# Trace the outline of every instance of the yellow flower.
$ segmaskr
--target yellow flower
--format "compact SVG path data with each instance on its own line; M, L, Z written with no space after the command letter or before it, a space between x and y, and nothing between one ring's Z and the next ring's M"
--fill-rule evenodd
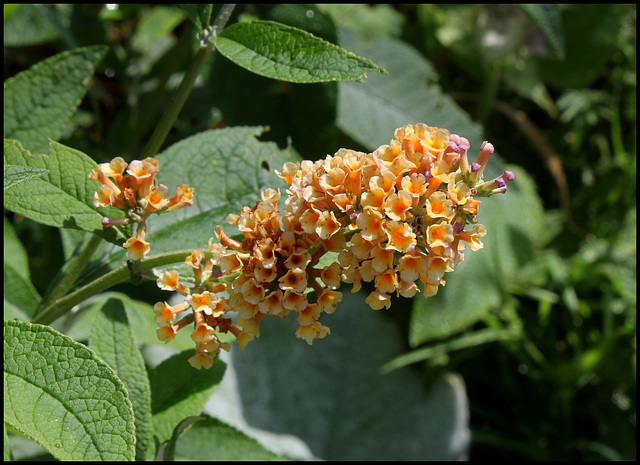
M324 326L317 321L309 325L305 326L300 325L296 331L295 336L299 338L303 339L310 345L312 345L314 340L318 338L324 338L328 334L330 334L330 331L328 327Z
M356 219L356 225L361 229L360 236L367 241L375 241L384 232L383 227L383 215L380 211L370 208L372 209L367 209L359 214Z
M159 171L157 161L151 158L148 158L142 161L138 160L134 160L127 166L127 173L135 180L135 184L137 188L137 193L140 198L146 197L149 193L153 184L154 175Z
M299 325L306 326L312 324L317 321L321 313L321 310L317 303L312 303L314 304L309 304L302 310L298 312L298 321Z
M279 289L274 289L265 296L258 305L258 311L264 314L268 314L274 316L280 317L281 318L285 317L290 313L290 309L285 309L282 304L283 298L283 292Z
M150 250L149 243L143 240L136 237L131 237L124 243L123 248L127 249L126 254L129 259L134 261L142 259Z
M455 211L453 202L448 198L446 193L442 191L436 191L426 200L425 205L428 216L432 218L446 218L450 219L454 217Z
M427 242L430 247L449 247L454 238L453 233L453 228L451 224L445 222L441 222L428 226L426 234L426 238Z
M156 315L155 320L159 327L168 326L172 325L175 321L176 317L176 313L173 308L165 302L159 302L154 305L154 312Z
M365 301L371 308L375 310L379 310L383 308L390 308L391 304L389 295L383 293L377 289L370 294L365 300Z
M330 314L334 312L337 308L337 304L342 301L342 293L328 289L326 289L317 296L317 304L320 311L326 313Z
M329 238L342 228L341 224L337 220L334 213L331 211L322 211L319 216L315 226L315 232L320 238L324 240Z
M198 344L205 344L215 338L216 338L214 328L205 323L201 323L196 326L195 330L191 333L191 339Z
M392 220L385 223L385 231L388 238L388 242L386 246L387 249L392 249L404 253L409 252L414 249L416 242L416 235L408 224Z
M372 250L371 255L372 258L371 263L372 268L378 273L382 273L386 270L393 267L394 255L394 251L391 249L387 249L377 244Z
M168 206L165 211L169 212L181 208L192 205L194 200L194 189L189 187L189 185L185 184L179 184L177 187L177 194L170 198Z
M161 184L151 187L150 191L146 197L147 203L146 210L151 213L164 209L169 203L169 192L167 187Z
M176 335L178 330L177 325L169 325L167 326L161 326L157 328L157 336L160 341L164 341L166 343L170 342Z
M402 190L408 192L412 198L416 199L420 197L425 194L428 185L423 174L419 173L412 173L408 176L403 176L401 182L401 186Z
M200 369L204 368L207 369L212 367L214 362L214 357L212 354L202 351L196 350L196 353L191 357L187 360L193 368Z
M400 259L396 268L395 268L400 274L401 279L406 282L411 283L417 280L425 263L427 262L428 258L414 255L405 254Z
M279 285L280 289L285 290L291 290L298 293L303 293L307 286L307 272L299 268L292 268L287 271L286 274L279 279Z
M339 263L335 262L330 265L323 268L320 277L325 285L332 289L336 289L340 287L341 278L342 272L342 268Z
M282 300L282 304L283 308L296 311L300 311L306 307L308 303L306 295L296 292L292 290L286 290L283 295Z
M398 279L396 273L392 270L390 270L376 277L375 282L376 289L385 294L390 294L394 292L398 289L399 285Z

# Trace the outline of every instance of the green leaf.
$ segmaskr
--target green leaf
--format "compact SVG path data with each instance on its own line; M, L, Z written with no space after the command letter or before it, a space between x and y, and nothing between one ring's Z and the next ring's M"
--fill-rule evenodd
M257 439L272 451L298 459L349 460L455 460L465 457L469 441L468 410L462 378L452 373L443 374L428 385L418 372L405 368L398 369L390 375L381 375L379 367L405 350L404 336L383 311L372 311L364 301L365 293L351 294L348 287L334 315L323 315L321 322L330 328L331 334L310 346L294 336L297 326L296 316L292 315L285 319L265 318L260 322L260 337L240 352L234 345L229 354L222 354L229 367L223 381L210 400L206 412ZM300 454L275 442L277 433L291 445L293 436L304 442L313 456ZM396 306L388 312L408 313L409 307Z
M516 339L519 337L519 333L510 329L500 329L486 328L466 334L465 334L450 341L410 351L397 357L393 360L382 367L382 372L387 373L404 366L444 355L452 351L473 347L491 342Z
M211 22L213 8L213 4L181 4L180 7L186 12L188 17L193 23L198 31L201 31L207 27Z
M574 89L591 87L594 81L599 76L608 76L607 66L611 61L612 57L619 49L619 33L625 13L626 5L618 4L570 4L562 8L561 20L565 50L565 59L561 61L554 59L540 59L540 66L541 76L544 82L558 88L569 88Z
M221 53L236 64L257 74L274 79L299 83L314 83L332 81L352 81L363 82L367 72L376 71L381 74L387 74L385 70L369 60L357 56L335 45L318 38L305 31L270 21L250 21L237 23L223 30L221 34L213 39L216 46Z
M141 344L150 345L160 345L165 346L164 342L159 340L156 333L157 326L154 320L153 304L132 299L124 294L116 292L103 292L88 299L80 304L73 314L73 325L67 334L75 340L84 340L90 337L94 322L101 310L108 300L115 299L121 302L124 306L131 331L136 341ZM195 345L186 331L181 331L171 343L171 349L182 350L192 349ZM166 294L165 298L170 297Z
M177 442L176 455L179 460L196 461L254 461L283 460L282 456L277 455L266 449L256 441L235 428L209 416L203 417L183 434Z
M132 333L122 300L110 298L102 307L97 317L93 322L93 330L88 344L103 360L107 362L125 384L134 409L135 417L136 445L136 458L144 458L153 443L152 436L151 393L144 360Z
M4 203L5 208L40 223L56 227L76 229L94 233L113 243L123 242L124 235L119 228L104 228L101 221L104 216L118 211L114 209L98 209L92 205L93 196L100 183L88 179L89 172L98 165L85 154L55 142L51 141L51 155L33 155L23 148L18 141L4 140L4 163L49 171L45 175L17 185L5 192Z
M360 54L370 57L377 62L384 64L389 73L389 77L372 76L366 84L339 83L338 111L337 124L349 136L369 150L374 150L382 144L388 144L393 137L394 130L407 124L425 123L430 126L445 128L468 139L473 150L478 150L482 141L481 127L473 122L470 118L450 97L443 95L439 87L427 83L437 77L430 63L413 48L395 39L383 38L366 43L361 42L353 32L347 29L340 29L339 34L341 45Z
M5 321L4 332L4 421L31 437L59 460L133 460L135 451L135 431L133 410L123 383L104 362L84 346L48 327L24 322Z
M49 139L57 140L72 126L72 117L91 83L91 79L96 67L108 50L106 46L93 46L64 52L41 62L11 78L7 79L4 84L4 138L20 140L27 150L37 153L45 153L49 147Z
M170 439L176 426L186 417L200 415L207 401L220 382L227 366L217 358L212 368L205 370L197 370L189 364L188 360L194 353L193 349L174 355L149 371L149 377L152 393L152 406L154 433L162 441Z
M48 173L49 171L45 169L27 167L10 165L4 164L4 190L5 192L16 185L34 178L36 178Z
M33 316L41 301L41 298L31 281L27 253L9 221L5 216L4 221L4 320L17 318L23 320L28 320Z
M509 184L508 192L483 199L479 209L478 222L486 226L487 234L482 240L484 247L477 251L465 250L465 260L444 276L447 285L438 289L438 294L427 299L419 295L415 297L409 335L410 343L413 347L425 342L450 336L469 327L486 316L491 310L500 308L503 295L520 287L523 283L519 282L520 271L531 259L534 246L543 235L543 209L534 184L524 171L514 167L509 167L515 174L515 181ZM490 159L489 165L495 164L496 160Z
M49 19L43 14L38 6L29 4L10 5L15 9L7 18L7 8L9 5L5 4L4 39L4 47L21 47L40 44L56 40L60 37L59 33Z
M564 59L565 51L563 34L560 13L559 4L521 4L522 8L526 11L537 25L538 25L549 41L553 50L559 59Z

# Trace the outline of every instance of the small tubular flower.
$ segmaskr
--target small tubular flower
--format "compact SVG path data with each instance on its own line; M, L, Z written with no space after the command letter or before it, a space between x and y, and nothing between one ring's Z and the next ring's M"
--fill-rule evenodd
M149 243L137 237L131 237L125 242L123 246L126 250L127 257L131 260L140 260L150 251Z

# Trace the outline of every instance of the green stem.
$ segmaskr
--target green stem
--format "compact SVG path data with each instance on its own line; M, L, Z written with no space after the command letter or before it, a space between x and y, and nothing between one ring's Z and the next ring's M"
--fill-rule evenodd
M75 291L61 298L52 301L37 315L32 319L32 323L47 325L64 315L75 306L92 296L104 291L117 284L127 281L130 277L130 272L129 268L126 264L117 268ZM183 250L157 256L141 261L137 267L140 271L147 271L156 267L184 261L185 257L191 254L193 250Z
M63 277L45 301L41 303L40 308L45 308L66 294L71 288L76 281L81 272L83 271L99 245L103 239L93 233L88 242L80 252L79 254L71 264L68 270L65 271Z
M207 39L201 41L201 46L185 74L174 96L171 100L159 123L142 152L142 157L152 157L156 155L162 146L171 128L175 122L205 62L209 55L215 48L213 41ZM227 22L232 11L235 5L232 4L228 5L223 5L214 23L214 33L219 33ZM201 33L206 36L209 31Z
M176 93L170 102L159 123L142 153L142 158L151 157L157 154L179 114L193 86L195 81L201 70L204 63L214 47L213 43L209 42L207 46L199 49L193 61L184 76L180 84Z

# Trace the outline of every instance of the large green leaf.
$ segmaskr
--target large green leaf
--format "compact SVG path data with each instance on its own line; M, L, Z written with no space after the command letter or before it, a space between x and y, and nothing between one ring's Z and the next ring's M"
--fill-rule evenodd
M135 431L133 410L123 383L108 366L91 351L81 344L72 340L49 327L14 321L4 321L4 421L32 438L59 460L133 460L135 452Z
M352 81L363 82L367 72L376 71L381 74L386 74L385 70L369 60L355 55L333 44L318 38L303 30L270 21L250 21L237 23L223 30L221 34L213 39L218 50L226 57L235 63L257 74L274 79L299 83L314 83L332 81Z
M101 219L108 214L113 214L114 209L100 211L92 205L93 196L100 183L88 179L88 173L98 165L85 154L55 142L51 141L51 155L33 155L23 148L19 142L14 140L4 140L4 164L15 165L49 171L40 177L16 185L5 192L4 201L5 208L40 223L56 227L77 229L98 234L107 240L116 243L124 240L124 235L119 228L103 228Z
M511 167L516 176L507 193L482 199L477 220L487 228L487 234L482 240L484 247L478 251L465 250L465 260L444 276L447 285L440 288L436 295L425 299L421 296L415 296L409 336L412 347L436 339L444 338L463 330L485 317L490 310L500 308L502 296L520 285L518 271L530 260L534 245L543 237L543 210L533 182L524 171ZM488 164L494 164L498 161L491 159Z
M17 318L23 320L27 320L31 318L40 304L41 298L31 281L27 254L21 242L17 236L10 222L4 217L4 320Z
M361 42L353 31L345 28L339 30L340 45L384 65L390 76L371 76L366 84L352 83L339 83L338 111L337 124L348 135L369 150L374 150L382 144L388 144L396 128L409 124L424 123L428 125L445 128L468 139L473 150L478 150L482 141L481 127L472 122L468 115L449 97L444 95L437 86L428 84L436 75L430 63L414 49L400 41L388 38L382 38L365 43Z
M49 139L57 140L71 127L72 117L91 83L91 78L97 65L106 53L107 46L93 46L64 52L41 62L11 78L7 79L4 84L4 137L19 140L27 150L37 153L46 153L49 147Z
M214 418L205 416L186 431L182 435L177 442L176 454L180 460L199 461L230 461L234 460L245 461L253 461L280 460L284 458L269 451L263 447L254 439L249 437L240 431Z
M111 297L103 306L93 322L93 329L89 342L90 348L94 350L102 359L108 363L125 385L134 409L136 438L136 455L137 459L143 459L153 443L152 436L151 393L144 360L132 332L122 301Z
M5 191L21 183L41 176L48 173L48 170L44 169L21 166L8 165L4 164L4 191Z
M303 446L293 440L292 436L304 442L314 457L327 460L455 460L465 457L469 441L468 410L463 382L457 374L444 374L427 387L418 373L407 368L399 369L388 375L381 375L379 367L404 350L404 336L383 313L371 310L365 302L363 294L352 294L345 288L345 294L335 313L322 317L322 323L330 328L331 334L310 346L294 336L298 322L293 314L286 319L264 318L260 325L260 337L250 343L243 352L233 345L230 354L223 354L228 363L227 374L207 406L206 412L255 437L270 450L294 458L313 458L301 453ZM392 308L389 312L408 312L408 308ZM299 446L297 452L283 445L287 444Z

